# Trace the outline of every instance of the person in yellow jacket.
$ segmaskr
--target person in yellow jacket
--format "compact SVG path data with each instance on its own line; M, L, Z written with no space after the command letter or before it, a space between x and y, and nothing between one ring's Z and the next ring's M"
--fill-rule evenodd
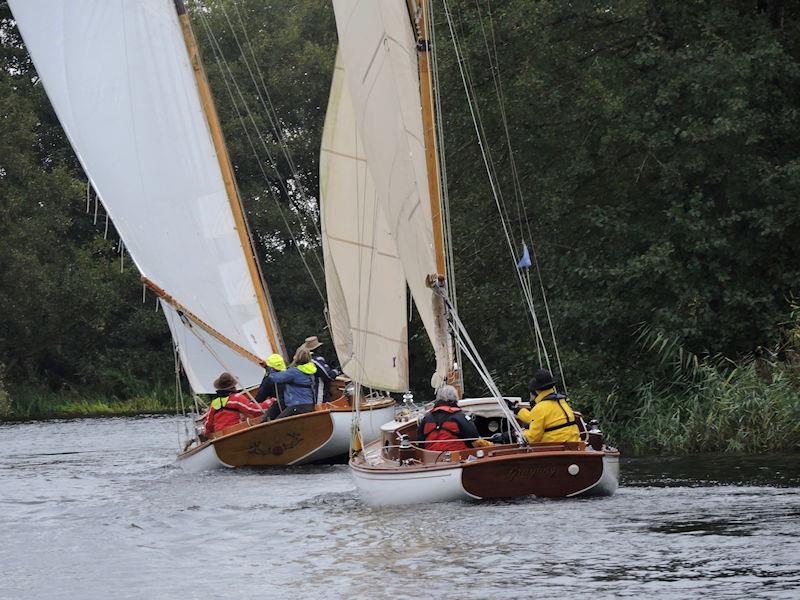
M556 392L555 383L551 373L545 369L538 369L529 383L529 389L531 400L531 409L520 408L517 413L517 418L529 427L524 431L525 436L529 443L546 442L580 442L580 431L573 411L568 404L566 396Z

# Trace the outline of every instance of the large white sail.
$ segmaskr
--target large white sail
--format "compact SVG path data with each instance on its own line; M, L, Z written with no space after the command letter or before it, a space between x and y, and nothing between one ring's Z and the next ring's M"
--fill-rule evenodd
M338 52L327 110L320 157L320 184L322 237L329 313L334 343L342 370L354 380L366 386L392 391L408 390L408 380L406 284L396 247L379 204L358 132L341 56Z
M173 0L10 0L12 11L55 111L81 163L123 239L127 249L141 273L226 338L262 359L273 351L259 304L255 282L236 226ZM205 363L192 366L188 354L181 354L187 370L204 381L213 375Z
M437 373L442 380L452 365L448 364L447 341L439 335L432 303L432 295L425 282L427 275L437 272L422 121L416 43L407 9L406 0L333 0L340 46L356 120L381 205L396 243L408 285L437 356Z

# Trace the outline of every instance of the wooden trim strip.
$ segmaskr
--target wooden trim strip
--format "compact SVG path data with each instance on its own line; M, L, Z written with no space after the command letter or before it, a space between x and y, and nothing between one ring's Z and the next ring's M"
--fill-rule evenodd
M216 339L243 356L260 365L265 366L264 360L240 346L222 334L198 317L161 288L143 275L140 279L145 285L159 296L163 300L172 306L178 311Z

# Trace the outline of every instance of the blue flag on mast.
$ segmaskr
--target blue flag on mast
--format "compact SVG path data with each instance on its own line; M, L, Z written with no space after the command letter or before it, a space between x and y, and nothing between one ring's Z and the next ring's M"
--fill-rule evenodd
M522 255L517 264L517 268L530 268L532 264L527 246L524 242L523 245L523 250Z

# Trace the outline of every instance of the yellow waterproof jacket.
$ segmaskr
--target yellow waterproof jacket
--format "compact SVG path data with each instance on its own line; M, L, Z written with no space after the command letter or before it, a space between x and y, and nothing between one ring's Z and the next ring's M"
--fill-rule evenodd
M529 427L523 432L529 443L546 442L575 442L580 441L579 429L575 421L575 417L564 396L556 394L554 387L540 392L534 399L534 405L530 410L523 408L517 413L517 418Z

